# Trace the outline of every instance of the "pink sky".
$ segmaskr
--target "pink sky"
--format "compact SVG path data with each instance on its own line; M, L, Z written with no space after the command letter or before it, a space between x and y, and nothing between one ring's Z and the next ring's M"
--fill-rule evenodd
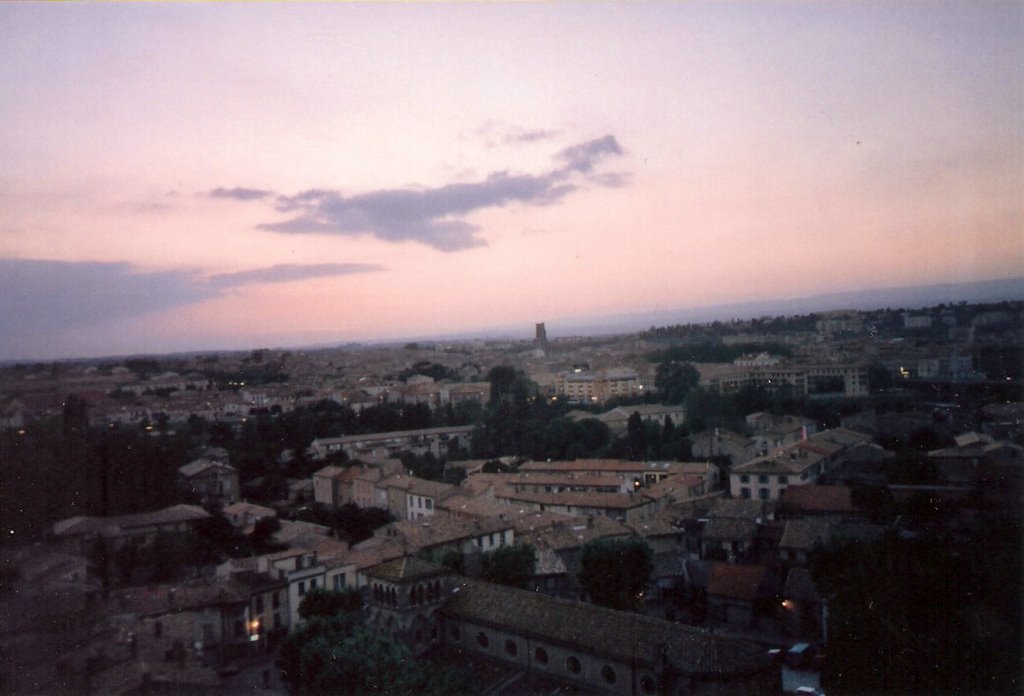
M558 323L584 317L859 289L1018 276L1024 271L1022 213L1024 166L1024 7L1018 3L509 4L0 4L0 114L0 360L397 338L522 325L524 338L542 319L556 335Z

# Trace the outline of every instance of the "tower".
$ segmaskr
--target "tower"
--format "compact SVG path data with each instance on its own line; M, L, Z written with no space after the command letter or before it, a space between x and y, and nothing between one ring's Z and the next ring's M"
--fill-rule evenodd
M535 344L538 348L545 349L547 346L547 338L545 324L542 322L536 324Z

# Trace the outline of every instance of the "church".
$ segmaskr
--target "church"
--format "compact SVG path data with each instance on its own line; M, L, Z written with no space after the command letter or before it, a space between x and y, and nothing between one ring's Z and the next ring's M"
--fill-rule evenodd
M533 673L595 693L642 695L653 694L693 695L776 694L781 690L779 669L762 646L680 624L456 576L443 567L411 556L387 562L367 571L369 590L367 623L409 646L418 655L438 646L496 660L528 673Z

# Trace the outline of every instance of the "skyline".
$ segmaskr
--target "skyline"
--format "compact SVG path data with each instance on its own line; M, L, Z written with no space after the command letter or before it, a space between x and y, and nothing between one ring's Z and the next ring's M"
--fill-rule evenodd
M889 287L981 281L1022 276L1024 8L1017 4L695 4L381 5L1 5L0 102L6 126L0 134L0 199L0 360L37 359L384 340L470 332L489 327L779 299Z

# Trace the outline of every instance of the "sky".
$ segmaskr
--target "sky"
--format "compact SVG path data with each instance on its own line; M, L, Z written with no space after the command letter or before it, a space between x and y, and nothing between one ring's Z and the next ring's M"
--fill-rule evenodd
M604 316L875 288L1024 276L1024 4L1013 2L651 3L283 3L2 3L0 15L0 360L287 346L316 343L387 340L519 326L525 339L540 320L557 336L559 323Z

